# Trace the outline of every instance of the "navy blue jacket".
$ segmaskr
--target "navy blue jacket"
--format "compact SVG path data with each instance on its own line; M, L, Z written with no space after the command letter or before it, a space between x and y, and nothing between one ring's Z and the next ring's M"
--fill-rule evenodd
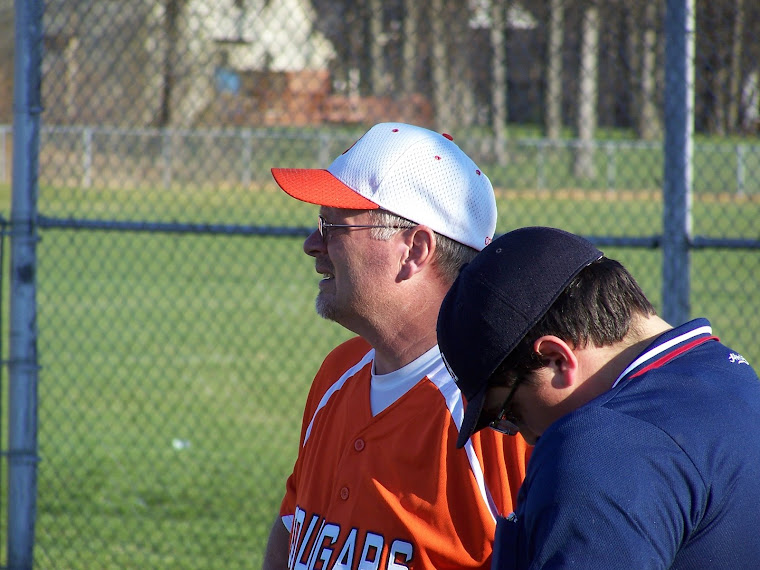
M658 337L621 376L612 389L551 425L536 443L518 499L517 511L507 519L499 519L492 568L662 569L692 569L760 568L760 379L745 359L713 338L708 320L699 318Z

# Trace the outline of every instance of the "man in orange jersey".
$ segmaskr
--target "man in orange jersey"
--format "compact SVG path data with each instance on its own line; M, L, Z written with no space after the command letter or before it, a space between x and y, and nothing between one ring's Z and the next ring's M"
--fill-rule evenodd
M403 123L377 124L326 169L272 169L273 176L283 190L299 200L319 205L318 228L304 241L304 251L315 259L315 269L322 277L316 302L317 313L360 335L336 347L324 361L313 381L304 412L298 456L267 545L264 568L416 569L489 568L496 516L511 512L529 452L525 441L487 430L474 435L461 450L455 448L464 412L463 399L442 361L436 341L436 321L441 301L458 273L494 236L497 209L491 182L448 136Z

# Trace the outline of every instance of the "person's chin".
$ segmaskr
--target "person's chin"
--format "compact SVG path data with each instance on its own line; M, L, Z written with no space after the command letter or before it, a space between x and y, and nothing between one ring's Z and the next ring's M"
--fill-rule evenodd
M335 321L337 316L334 307L324 295L320 293L317 297L315 302L315 306L317 314L321 317L327 320Z

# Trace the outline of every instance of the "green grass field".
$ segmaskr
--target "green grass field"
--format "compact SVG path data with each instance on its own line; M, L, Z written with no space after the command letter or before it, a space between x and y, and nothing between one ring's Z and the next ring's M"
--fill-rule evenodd
M103 568L257 568L296 451L302 407L311 378L327 351L350 334L314 315L313 302L319 277L301 250L301 238L124 233L72 230L42 230L38 251L38 312L40 371L39 489L35 555L36 568ZM116 219L202 221L220 223L313 226L317 210L285 197L270 184L257 191L184 189L180 192L42 187L39 208L44 215ZM523 225L554 225L586 235L645 236L661 234L662 204L649 193L499 192L499 233ZM707 250L693 252L692 315L710 317L718 336L758 364L760 256L757 251ZM695 233L720 237L757 237L760 202L751 199L697 197L693 209ZM625 248L604 249L628 265L659 308L661 300L662 251ZM0 187L4 216L9 218L8 189ZM4 515L0 535L7 532Z

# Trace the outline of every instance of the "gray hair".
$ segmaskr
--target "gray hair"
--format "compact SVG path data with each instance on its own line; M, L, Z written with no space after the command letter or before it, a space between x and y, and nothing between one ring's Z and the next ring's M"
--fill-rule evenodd
M434 256L434 263L437 267L441 275L451 283L456 279L463 265L470 262L478 252L473 248L438 233L434 231L436 242L436 248ZM396 227L411 228L419 225L410 220L387 211L378 209L370 211L371 224L391 227L374 228L370 230L371 237L378 240L387 241L400 229Z

